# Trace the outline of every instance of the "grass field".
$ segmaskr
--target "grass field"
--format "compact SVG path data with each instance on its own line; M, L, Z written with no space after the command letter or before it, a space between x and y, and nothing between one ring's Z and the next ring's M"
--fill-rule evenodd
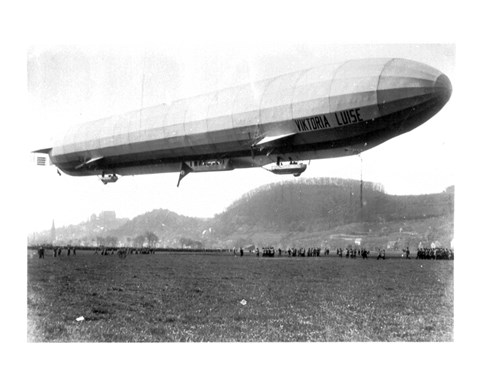
M155 342L304 341L453 341L453 261L389 259L377 261L373 256L367 260L338 258L278 258L234 257L230 255L166 253L150 255L129 255L125 260L114 256L102 256L81 250L76 256L61 256L54 259L48 252L44 260L32 255L28 256L28 342ZM75 320L83 315L84 321Z

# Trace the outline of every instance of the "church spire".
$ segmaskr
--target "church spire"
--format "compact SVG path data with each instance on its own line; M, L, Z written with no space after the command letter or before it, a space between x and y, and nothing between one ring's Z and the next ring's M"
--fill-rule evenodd
M50 234L50 238L51 244L55 244L54 243L56 240L56 233L54 220L52 220L52 225Z

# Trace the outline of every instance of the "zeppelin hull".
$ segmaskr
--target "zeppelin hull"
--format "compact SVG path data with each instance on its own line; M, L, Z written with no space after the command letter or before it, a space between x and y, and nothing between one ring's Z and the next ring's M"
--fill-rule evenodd
M51 161L69 175L89 175L107 172L127 174L178 172L183 162L229 159L230 168L262 166L279 158L302 160L351 155L368 149L417 127L437 113L450 98L451 85L447 77L436 69L417 62L400 59L371 59L353 61L296 72L260 82L232 88L201 96L88 123L71 129L51 151Z

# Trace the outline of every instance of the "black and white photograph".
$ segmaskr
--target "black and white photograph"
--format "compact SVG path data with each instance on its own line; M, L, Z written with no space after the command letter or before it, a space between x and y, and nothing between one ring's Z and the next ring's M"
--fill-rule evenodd
M63 46L29 50L28 83L35 120L48 119L49 124L38 132L44 137L51 133L53 141L33 151L32 181L50 186L37 192L29 210L32 214L28 266L28 340L34 342L124 342L453 341L454 185L450 126L455 116L450 105L456 46L447 44L358 45L215 46L176 46L174 50ZM81 121L66 130L64 121L75 118Z
M99 35L84 19L82 32L62 35L53 22L38 39L33 32L38 20L28 27L20 71L26 83L21 128L15 129L26 165L18 179L22 186L20 235L26 243L21 261L22 347L32 357L53 351L63 369L39 376L38 381L158 381L154 367L165 367L165 381L301 381L323 377L314 367L325 369L325 378L337 381L404 382L407 378L448 382L460 377L441 365L460 361L461 344L469 334L464 321L465 285L470 280L458 278L466 244L459 215L465 206L463 176L472 177L474 165L459 165L466 151L463 119L474 120L475 111L464 107L462 93L465 73L458 63L465 46L444 30L436 36L437 27L407 30L423 18L412 9L398 12L399 19L390 24L386 15L395 16L395 9L377 14L378 28L373 28L372 12L356 13L359 4L341 8L309 4L259 6L259 11L239 5L193 5L155 6L156 14L138 10L122 13L138 30L130 33L119 20L107 20L116 28ZM85 359L84 373L69 379L78 359ZM92 26L103 22L92 8L78 14L92 16ZM406 31L388 31L401 24ZM131 370L119 370L129 360ZM339 36L323 36L326 30ZM149 366L139 374L137 366Z

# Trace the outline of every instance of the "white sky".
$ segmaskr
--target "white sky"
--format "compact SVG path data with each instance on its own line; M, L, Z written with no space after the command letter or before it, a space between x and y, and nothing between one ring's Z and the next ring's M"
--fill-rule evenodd
M449 76L453 84L453 97L439 114L412 132L392 140L363 154L363 179L382 183L389 194L415 194L440 192L454 183L453 122L455 107L455 45L410 44L358 45L295 43L206 43L180 43L175 45L111 46L31 46L28 52L28 65L29 117L31 129L28 136L28 145L32 150L50 146L56 136L61 135L73 124L132 110L142 107L142 85L143 77L143 106L154 105L313 66L355 58L380 57L398 57L416 60L433 66ZM29 168L36 185L45 185L29 201L29 230L49 229L53 219L57 226L77 223L102 210L115 210L118 217L131 217L158 208L164 208L187 216L210 217L220 212L246 192L261 185L294 177L274 175L262 169L242 170L221 173L191 174L182 181L180 188L176 187L178 174L162 174L121 178L117 183L105 186L95 177L58 177L54 168L48 170L33 166ZM355 157L312 161L302 178L327 176L359 179L361 160Z

